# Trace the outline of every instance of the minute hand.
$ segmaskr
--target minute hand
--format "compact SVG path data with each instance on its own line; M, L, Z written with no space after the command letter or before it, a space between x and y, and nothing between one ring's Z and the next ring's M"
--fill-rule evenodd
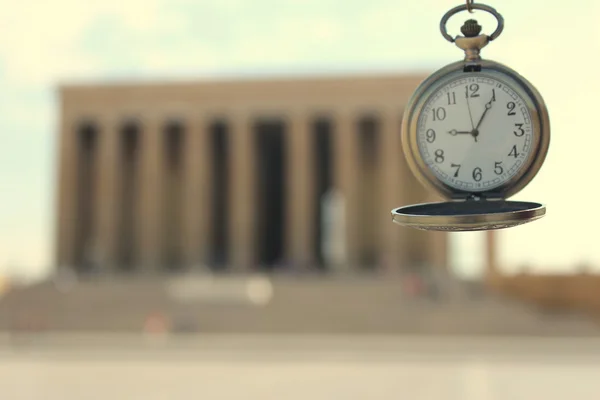
M485 104L485 109L480 119L475 128L475 130L476 132L479 128L484 118L488 111L492 106L492 103L494 99L493 97L489 102Z

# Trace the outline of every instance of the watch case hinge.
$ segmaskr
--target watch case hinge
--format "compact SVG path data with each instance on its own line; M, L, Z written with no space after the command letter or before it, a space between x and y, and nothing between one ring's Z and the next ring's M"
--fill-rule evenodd
M492 193L488 194L483 194L479 193L477 194L471 194L467 196L466 201L498 201L503 200L502 196L495 194Z
M466 195L458 196L453 197L453 201L473 202L484 201L501 201L505 199L498 193L471 193Z

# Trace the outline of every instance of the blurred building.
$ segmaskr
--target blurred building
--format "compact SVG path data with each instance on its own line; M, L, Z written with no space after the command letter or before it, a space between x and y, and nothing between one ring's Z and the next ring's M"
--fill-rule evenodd
M65 85L60 90L61 112L57 253L57 264L81 271L151 271L208 269L230 271L336 269L352 272L366 270L393 271L422 266L446 266L446 235L403 228L391 223L391 208L432 199L407 169L400 145L400 126L405 103L424 76L388 75L284 79L125 84Z

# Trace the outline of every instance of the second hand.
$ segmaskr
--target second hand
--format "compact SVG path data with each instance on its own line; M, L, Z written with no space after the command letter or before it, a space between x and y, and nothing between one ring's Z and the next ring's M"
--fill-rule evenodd
M466 98L468 109L469 114L470 118L471 125L473 130L475 130L475 126L473 121L472 114L470 106L468 90L468 86L466 86L465 90Z

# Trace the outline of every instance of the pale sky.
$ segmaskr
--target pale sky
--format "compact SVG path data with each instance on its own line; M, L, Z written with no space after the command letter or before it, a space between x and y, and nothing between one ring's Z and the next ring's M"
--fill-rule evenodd
M100 2L73 0L55 0L51 2L0 0L0 232L0 271L16 267L35 273L51 268L54 234L57 119L56 88L60 82L196 77L382 71L433 71L462 57L460 50L443 39L437 26L445 11L463 2L458 0L276 0L104 0ZM533 270L566 271L583 262L600 265L600 244L596 243L596 226L600 226L600 212L596 211L596 165L600 148L600 133L596 132L600 87L597 74L600 51L600 6L591 0L572 2L498 0L486 2L505 16L505 32L482 52L483 57L506 64L529 79L537 87L549 106L552 134L549 155L539 175L514 199L543 202L548 206L548 215L540 221L501 232L501 260L509 271L526 264ZM481 260L478 234L453 234L454 254L464 273L476 271ZM474 16L491 34L493 20L479 11ZM453 34L469 14L462 13L448 26Z

